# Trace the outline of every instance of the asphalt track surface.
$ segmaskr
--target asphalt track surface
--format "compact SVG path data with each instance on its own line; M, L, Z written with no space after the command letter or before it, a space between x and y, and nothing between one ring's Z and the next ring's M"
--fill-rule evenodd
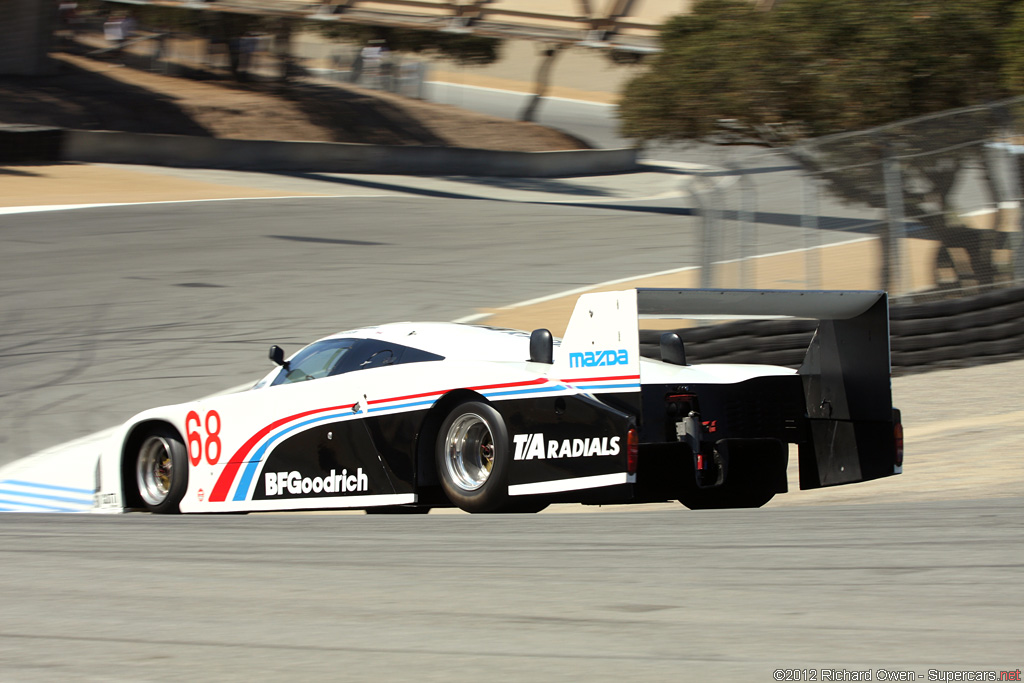
M387 517L290 514L206 517L9 515L2 518L0 560L0 678L13 681L326 680L452 681L655 680L772 681L775 669L825 669L859 671L910 671L927 681L928 670L1014 670L1022 665L1020 622L1024 498L999 501L694 512L684 510L493 516L443 515Z
M3 515L0 522L0 679L5 680L490 680L772 680L776 668L861 670L941 670L1014 670L1022 665L1024 497L980 501L885 503L696 513L677 508L508 517L315 515L240 515L207 517ZM0 463L115 424L140 409L206 394L263 374L267 343L295 346L341 328L396 319L451 319L467 313L602 280L692 264L695 223L668 203L651 203L649 211L421 197L271 200L121 207L0 217L4 246L0 338L5 360L0 373ZM781 225L762 234L767 252L804 243L799 229Z

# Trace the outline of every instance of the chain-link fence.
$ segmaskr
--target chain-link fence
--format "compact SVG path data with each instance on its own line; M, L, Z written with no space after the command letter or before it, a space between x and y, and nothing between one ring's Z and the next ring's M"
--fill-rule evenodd
M893 297L919 300L943 296L963 296L1024 281L1024 243L1022 239L1020 163L1024 153L1024 138L1017 138L1024 98L933 115L866 131L811 140L786 149L752 153L716 164L719 169L696 174L690 186L703 237L701 286L815 289L887 289Z
M311 75L339 82L356 84L368 88L381 90L419 99L425 99L425 84L428 78L429 66L427 61L389 50L386 45L378 41L363 46L330 40L309 31L293 35L290 45L292 53L302 64L305 71Z
M424 60L387 50L387 45L364 45L325 36L302 22L280 17L257 18L233 14L201 11L201 6L176 8L173 12L164 7L111 5L70 1L57 4L46 16L53 31L51 39L44 44L65 52L82 54L168 75L195 75L196 70L227 74L239 80L285 80L298 76L313 76L422 99L429 66ZM0 41L0 62L19 52Z
M281 80L297 76L312 76L422 99L428 72L428 62L389 51L378 45L361 46L332 40L314 33L298 31L288 22L266 23L275 30L251 30L238 35L225 33L221 24L212 20L209 14L195 13L190 24L186 21L170 29L152 18L137 21L115 11L104 17L98 14L85 15L74 22L62 21L56 39L62 48L129 64L135 67L171 75L186 74L198 69L231 74L240 80L254 79Z

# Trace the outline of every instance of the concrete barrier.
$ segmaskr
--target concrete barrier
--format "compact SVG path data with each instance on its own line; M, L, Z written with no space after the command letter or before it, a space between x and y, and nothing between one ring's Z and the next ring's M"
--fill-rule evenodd
M0 125L0 163L53 163L59 161L61 156L65 131L60 128L22 124Z
M637 170L637 149L518 152L444 147L384 146L344 143L241 140L187 136L99 131L67 130L64 139L61 159L68 161L114 163L219 169L418 175L460 175L510 177L549 177L614 174Z

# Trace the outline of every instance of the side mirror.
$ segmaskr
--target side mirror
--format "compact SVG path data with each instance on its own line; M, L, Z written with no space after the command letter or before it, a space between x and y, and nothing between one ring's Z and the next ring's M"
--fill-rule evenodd
M541 328L533 331L530 338L530 362L552 364L553 362L553 338L549 330Z
M272 345L269 350L268 358L277 365L284 367L287 371L289 364L284 359L284 353L282 348L276 345Z
M671 332L666 332L661 335L660 340L660 348L661 358L664 362L677 365L687 365L685 350L683 342L677 333Z

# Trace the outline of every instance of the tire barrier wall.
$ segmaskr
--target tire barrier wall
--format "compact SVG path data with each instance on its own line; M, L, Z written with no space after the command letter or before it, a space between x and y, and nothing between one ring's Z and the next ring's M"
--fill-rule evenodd
M458 175L520 177L549 177L612 174L637 170L637 151L633 149L518 152L460 148L368 145L347 143L241 140L172 135L69 130L65 134L62 157L66 161L116 163L243 170L336 172L341 173L380 173L410 175Z
M893 374L904 375L933 369L975 366L1024 357L1024 285L968 297L916 304L890 305L890 339ZM763 363L798 368L816 327L816 320L772 320L767 321L743 321L676 330L685 343L688 362ZM641 355L656 358L660 355L659 341L662 330L640 330Z

